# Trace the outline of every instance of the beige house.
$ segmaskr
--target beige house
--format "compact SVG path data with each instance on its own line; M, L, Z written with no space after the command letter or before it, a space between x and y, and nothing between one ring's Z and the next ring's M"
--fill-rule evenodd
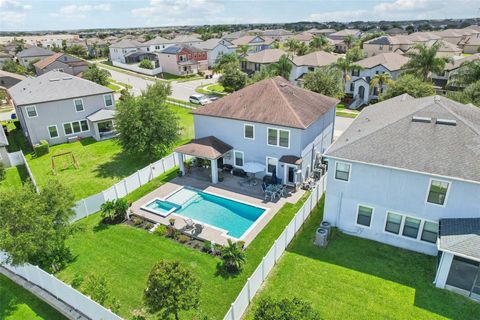
M382 53L395 52L400 52L396 50L404 52L411 48L415 43L405 36L382 36L377 38L370 40L364 43L363 48L364 53L365 57L369 57L377 55Z
M465 42L463 46L463 52L467 54L469 54L480 53L480 34L476 34L469 37Z
M242 70L248 74L251 74L257 71L260 71L262 67L268 67L268 65L278 62L281 56L282 56L288 53L280 49L266 49L259 52L246 56L245 60L241 62L241 66Z
M440 43L440 47L438 51L437 52L437 57L442 57L447 58L460 55L462 54L462 49L458 47L458 46L444 40L431 40L425 43L426 47L430 47L438 43ZM413 47L406 51L406 53L410 53L415 51L416 49Z

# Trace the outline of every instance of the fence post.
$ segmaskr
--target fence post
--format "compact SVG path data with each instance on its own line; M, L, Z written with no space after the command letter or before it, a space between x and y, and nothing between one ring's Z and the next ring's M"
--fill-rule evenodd
M233 320L237 319L235 317L235 307L234 309L235 303L232 303L231 305L232 313L231 311L232 319Z
M114 184L114 189L116 197L117 200L119 197L117 188L117 184Z
M154 170L153 164L151 164L149 165L150 171L149 177L148 181L154 180L153 179L154 174L153 172L153 168Z
M278 240L277 238L274 242L274 265L276 264L277 260L277 244Z
M128 176L127 178L123 179L123 182L125 189L127 195L129 193L128 189L127 180Z
M136 174L137 172L137 177L139 182L139 186L143 186L142 185L140 174L140 170L137 170Z
M85 199L82 199L83 204L86 214L85 216L88 216L89 214L88 207L87 207Z
M289 243L288 242L288 224L285 229L285 251L286 249L287 248Z
M177 159L176 161L177 156L176 158L175 153L170 154L173 156L174 168L177 164Z
M262 263L262 282L264 281L266 277L265 272L265 257L263 257L262 260L261 265Z
M164 159L163 157L161 160L163 171L164 174L166 172L165 168Z
M247 282L247 290L248 300L250 303L253 297L251 297L250 283L251 279L252 278L248 277Z

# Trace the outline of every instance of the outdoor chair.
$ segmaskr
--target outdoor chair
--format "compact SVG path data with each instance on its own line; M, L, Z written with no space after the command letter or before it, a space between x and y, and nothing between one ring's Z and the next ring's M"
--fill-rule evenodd
M286 184L285 186L284 184L280 192L281 196L288 197L288 192Z
M198 235L203 231L204 227L202 224L196 223L194 226L194 234L197 235Z
M186 225L185 228L185 229L189 230L187 229L193 229L194 225L194 221L192 219L188 218L186 219L184 219Z

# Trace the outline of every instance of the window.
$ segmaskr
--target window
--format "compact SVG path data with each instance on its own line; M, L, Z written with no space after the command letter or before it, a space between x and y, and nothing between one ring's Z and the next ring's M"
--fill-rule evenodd
M89 128L87 120L82 120L80 121L76 121L69 123L65 123L63 124L65 135L69 135L82 132L89 131Z
M385 231L396 234L399 234L401 224L402 220L402 216L401 215L389 212L388 212L387 216L387 220L385 228Z
M276 158L270 157L266 157L267 174L272 174L275 170L276 172L278 161Z
M57 127L56 125L52 125L47 127L49 134L50 138L53 139L58 137L59 136L58 132Z
M36 117L37 117L38 114L37 113L36 106L27 106L26 109L27 115L29 118Z
M373 208L368 207L360 205L359 204L357 211L357 222L355 222L359 225L370 227L372 215L373 213Z
M351 71L352 75L353 76L357 76L358 77L360 73L360 70L356 69L355 69Z
M268 132L267 143L268 145L284 147L285 148L289 148L289 143L290 131L286 130L276 129L272 128L268 128Z
M244 138L247 139L254 139L254 125L246 124L244 126Z
M66 135L72 134L73 132L72 127L70 123L66 123L62 126L64 126L64 131Z
M402 234L405 236L413 238L417 238L420 225L421 221L422 220L410 217L406 217L405 219L404 226Z
M84 111L83 100L81 99L75 99L74 102L76 112L79 112Z
M111 94L106 94L108 95L104 95L104 100L106 108L107 107L113 106L113 99Z
M240 151L234 151L234 162L235 166L239 167L243 167L244 161L244 153Z
M279 146L287 148L289 147L289 136L290 132L288 131L283 130L279 130Z
M72 122L73 131L74 133L78 133L81 132L80 123L78 122Z
M351 165L346 163L337 162L336 164L335 179L345 181L349 181L349 177Z
M81 122L80 120L80 123L82 131L88 131L89 129L88 124L86 120L82 120Z
M435 180L431 180L429 192L427 198L427 202L434 204L443 205L444 205L446 200L449 184L448 182Z
M277 145L278 133L279 132L275 129L270 129L269 127L268 132L268 142L266 142L270 145Z
M433 243L437 243L436 242L438 235L438 225L437 223L425 221L424 224L422 233L421 238L421 240Z
M353 92L354 92L355 85L352 81L352 83L350 83L350 91Z

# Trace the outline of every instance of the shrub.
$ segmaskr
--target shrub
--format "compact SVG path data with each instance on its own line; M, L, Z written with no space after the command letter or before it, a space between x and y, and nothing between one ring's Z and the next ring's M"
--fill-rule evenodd
M205 241L203 245L202 251L209 253L212 249L212 245L210 241Z
M76 273L72 281L71 286L76 289L78 289L82 284L84 280L83 276L80 274Z
M151 230L149 229L153 228L153 224L151 222L147 222L145 225L145 229Z
M34 146L34 150L36 158L41 156L49 153L49 145L47 141L45 140L40 140L40 143Z
M190 239L190 237L186 235L182 234L179 235L177 240L181 243L183 244L189 241Z
M87 278L85 287L85 291L92 299L100 304L104 305L108 299L110 292L107 286L107 282L105 277L92 274Z
M149 60L145 59L140 62L139 67L145 69L152 69L154 68L153 63Z
M0 164L0 181L4 180L5 178L6 173L4 164L1 161Z
M120 199L116 199L112 201L107 201L101 205L102 214L103 221L106 223L112 223L110 224L121 222L125 218L129 205L125 199L121 198Z
M178 230L170 226L168 228L167 226L167 231L166 236L173 239L177 239L179 237L180 233Z
M167 227L164 225L160 225L155 229L154 233L157 235L162 236L166 236L167 232Z
M136 226L138 226L142 224L143 223L143 219L142 219L138 217L134 217L132 220L133 224Z
M223 266L227 272L232 273L239 272L243 267L246 261L246 257L244 251L239 247L237 243L235 243L228 239L228 245L221 249L221 257L223 261Z
M172 227L175 223L175 219L174 218L170 218L169 221L169 222Z
M287 298L280 300L276 300L270 297L261 299L258 307L254 314L253 320L272 320L283 319L320 320L318 313L313 310L310 304L298 298L289 299Z
M237 245L240 249L244 249L245 245L245 241L239 241L238 240Z

